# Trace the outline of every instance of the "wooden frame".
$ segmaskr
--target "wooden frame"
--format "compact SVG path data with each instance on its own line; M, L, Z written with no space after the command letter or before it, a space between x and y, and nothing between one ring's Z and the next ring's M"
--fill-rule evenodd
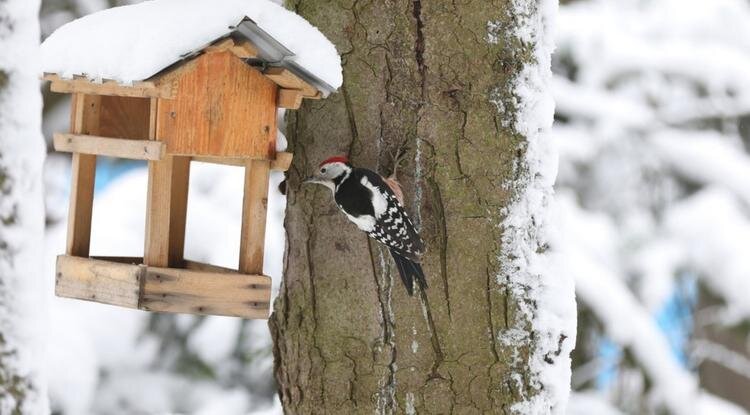
M249 160L245 166L245 174L241 232L239 266L240 272L255 274L262 273L263 268L265 233L267 214L267 201L269 184L270 164L269 160Z
M97 302L124 307L149 311L233 316L251 319L264 319L268 317L271 291L271 278L261 275L249 275L193 262L192 269L161 268L143 265L143 258L89 258L61 255L57 259L55 292L57 296Z
M301 106L304 96L303 91L295 89L282 89L284 88L278 90L277 105L279 108L292 109L297 109Z
M112 138L87 135L55 133L53 137L55 151L124 158L138 160L150 160L154 161L161 160L166 152L166 148L165 144L157 141L135 140Z
M131 97L152 98L172 98L177 94L176 85L172 82L144 81L135 82L130 85L125 85L113 80L102 80L102 82L93 82L82 76L76 76L71 79L62 78L56 74L45 74L43 78L45 80L51 81L51 91L61 93L75 93Z
M96 167L96 155L73 153L71 168L72 174L66 249L67 255L88 256L89 252ZM98 130L98 121L99 97L75 93L72 102L70 128L73 133L87 133L96 134ZM88 107L88 111L83 110Z
M45 74L54 92L73 93L70 132L54 134L55 150L72 153L72 179L66 254L57 258L56 295L150 311L234 316L246 318L267 318L270 309L271 279L262 274L270 171L288 171L292 161L292 153L275 151L277 108L299 108L303 99L316 99L322 96L318 90L286 69L271 67L262 72L256 67L246 65L244 59L256 57L258 52L250 42L228 37L215 42L200 53L175 64L146 80L125 85L109 80L94 82L79 76L66 80L55 74ZM236 270L185 260L184 253L189 178L191 160L239 166L245 169L239 263ZM144 257L109 257L89 258L90 237L97 155L148 161L149 174L144 249Z
M301 91L302 95L307 98L317 99L320 98L320 92L311 85L298 77L286 68L280 67L270 67L264 71L264 75L269 78L282 89L295 90Z
M210 53L228 51L241 59L245 59L257 57L258 52L254 45L252 45L248 40L236 40L228 36L227 38L221 39L204 49L204 53Z

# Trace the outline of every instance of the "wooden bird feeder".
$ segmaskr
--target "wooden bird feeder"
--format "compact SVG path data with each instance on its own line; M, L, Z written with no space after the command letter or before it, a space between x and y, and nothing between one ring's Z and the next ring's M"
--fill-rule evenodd
M84 77L64 78L57 74L46 74L44 79L51 81L51 91L72 94L70 132L54 134L54 146L57 151L72 153L72 179L66 252L57 258L55 295L150 311L224 315L248 318L268 318L272 279L262 274L269 174L271 170L286 170L291 162L291 153L276 152L277 108L297 109L304 99L317 99L332 92L332 88L295 64L284 59L292 54L247 18L226 36L189 55L146 80L125 84L109 80L91 81ZM245 174L239 263L237 269L229 269L187 260L183 258L190 164L193 160L245 167ZM148 187L144 257L89 257L96 162L97 155L148 161Z

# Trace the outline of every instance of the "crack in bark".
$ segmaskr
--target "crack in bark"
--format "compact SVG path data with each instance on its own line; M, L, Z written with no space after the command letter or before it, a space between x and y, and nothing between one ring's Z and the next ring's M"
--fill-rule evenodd
M388 365L388 378L385 384L380 389L381 398L385 398L382 409L383 413L393 413L396 406L395 396L396 380L396 369L395 364L397 356L396 349L394 327L395 325L391 318L392 309L390 304L382 300L385 293L383 285L378 277L377 268L373 254L373 248L372 241L368 236L367 241L371 264L372 273L377 289L377 299L380 306L380 310L382 318L383 345L389 347L391 355ZM386 270L383 268L383 283L386 283ZM391 283L385 290L391 291ZM379 252L382 257L382 252Z
M486 292L487 310L488 324L491 330L491 350L496 363L500 362L499 354L497 350L496 330L492 316L493 306L492 308L491 289L492 285L491 283L492 279L491 274L489 266L486 270Z
M417 158L416 163L420 164L420 151L419 126L421 122L427 91L427 67L425 63L425 51L424 22L422 18L422 4L421 0L413 0L412 14L416 23L416 34L414 46L414 55L419 76L420 90L420 99L417 105L416 111L417 117L416 122ZM437 372L445 359L440 343L437 330L432 313L428 297L425 291L420 289L420 297L425 317L427 321L430 334L431 345L435 356L428 379L445 379ZM417 192L416 200L420 206L419 187L419 182L421 177L415 177Z
M385 65L386 73L384 89L385 95L384 105L391 104L392 97L390 91L392 79L392 73L390 59L388 53L385 56ZM379 145L377 158L379 167L382 151L381 144L384 138L384 133L386 124L386 120L383 109L383 104L380 105L379 112L379 124L378 128L379 130L378 141Z
M354 386L355 382L358 377L356 359L350 356L348 352L344 352L344 356L349 360L350 360L354 368L352 369L354 377L353 379L349 379L348 384L349 390L348 397L349 401L353 402L354 407L358 407L358 402L355 395L354 391L355 387Z
M461 120L460 133L454 143L454 154L456 161L456 166L462 180L466 183L469 189L474 193L478 206L483 206L486 208L488 204L482 196L482 193L476 183L475 179L464 171L462 159L460 153L460 142L465 141L473 146L473 142L466 136L466 128L468 121L468 112L463 107L461 99L454 94L449 94L449 96L456 104L461 115ZM471 84L469 84L469 89L471 89Z
M422 99L425 95L426 79L426 68L424 60L425 44L423 29L424 29L424 23L422 19L422 13L421 15L422 7L421 0L413 0L413 16L416 22L416 38L414 47L415 57L421 79L422 93Z
M344 99L345 106L351 135L351 140L348 147L348 151L347 155L350 156L352 155L355 143L359 140L359 136L357 128L356 121L352 108L352 103L345 82L341 87L341 92Z
M433 176L427 181L432 189L433 199L433 205L435 209L434 218L438 225L439 253L440 265L440 269L443 285L443 291L446 303L448 318L452 321L451 307L449 290L449 286L447 274L447 261L448 239L447 224L443 200L439 185Z
M311 335L313 342L313 346L310 351L312 354L312 348L316 352L322 363L321 373L324 373L326 368L326 362L323 356L322 351L318 343L318 321L319 317L318 313L316 288L314 280L315 270L312 258L312 246L316 236L315 216L310 214L310 219L307 223L307 231L308 237L306 243L306 250L305 254L308 262L308 274L310 289L310 297L312 309L312 326ZM320 385L320 402L323 402L325 407L326 397L323 381ZM313 379L313 366L311 363L308 376ZM314 361L311 355L309 361ZM301 398L300 404L304 401Z
M424 23L422 17L422 5L421 0L413 0L413 4L412 14L416 23L416 28L414 48L414 55L418 70L420 89L420 98L416 108L415 137L416 141L415 170L415 199L418 209L416 210L415 225L419 228L421 224L421 211L419 208L421 205L421 188L420 184L421 180L421 141L419 135L419 128L422 118L422 114L425 102L427 85L426 78L425 50Z
M445 359L439 340L436 326L433 318L431 309L427 295L425 290L419 289L422 308L429 328L431 344L435 358L428 379L444 379L438 372L439 367L440 367Z

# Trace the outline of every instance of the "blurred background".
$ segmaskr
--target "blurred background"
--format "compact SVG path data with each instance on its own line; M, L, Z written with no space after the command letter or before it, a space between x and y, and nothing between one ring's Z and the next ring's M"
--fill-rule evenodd
M561 271L576 278L578 302L578 342L574 355L570 414L655 414L684 412L684 393L698 383L702 391L697 404L715 414L743 414L750 408L750 212L750 0L562 0L557 23L557 49L553 65L557 114L551 137L561 153L556 195L560 235L554 246L562 259ZM53 342L48 355L50 390L55 414L124 414L169 413L214 414L281 413L274 394L270 337L265 321L245 321L233 318L160 315L51 297ZM238 168L193 163L190 187L186 257L232 268L238 261L243 172ZM101 159L98 166L91 255L142 256L147 174L143 163ZM46 265L52 291L55 255L64 251L70 158L50 151L46 166L47 218ZM282 269L284 197L276 189L283 177L275 174L271 187L265 273L272 277L277 291ZM69 20L103 9L136 1L106 0L44 0L41 18L44 37ZM45 92L45 137L68 128L68 104L64 96Z

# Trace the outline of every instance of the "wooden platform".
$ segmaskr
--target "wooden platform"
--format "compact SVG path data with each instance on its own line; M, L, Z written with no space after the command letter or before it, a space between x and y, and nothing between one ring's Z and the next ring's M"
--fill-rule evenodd
M269 314L271 287L271 278L266 276L242 274L237 271L190 261L184 261L184 268L163 268L144 265L143 258L129 257L112 257L88 258L65 255L60 255L57 259L55 292L57 296L90 301L148 311L232 316L250 319L266 319Z

